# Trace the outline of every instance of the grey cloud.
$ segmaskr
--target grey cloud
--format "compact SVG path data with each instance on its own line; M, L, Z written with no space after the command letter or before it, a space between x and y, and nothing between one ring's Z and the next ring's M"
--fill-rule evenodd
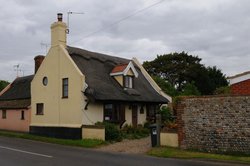
M73 46L76 46L93 51L107 53L118 56L123 56L128 58L137 57L140 61L151 60L155 58L157 54L185 51L198 56L202 58L205 65L218 66L225 74L230 75L249 70L250 52L250 35L249 31L250 27L250 0L244 0L166 0L159 4L151 8L117 24L109 28L104 29L116 21L127 16L140 9L154 3L159 2L156 0L125 0L109 0L105 1L95 0L59 0L30 1L24 0L0 0L1 4L0 9L2 11L0 17L0 51L0 70L5 72L0 72L0 79L14 80L15 74L13 70L13 65L20 63L26 75L33 73L33 57L39 54L45 54L45 48L40 45L41 42L50 43L50 24L55 21L57 12L63 12L65 22L67 19L67 11L85 12L85 15L70 15L70 35L68 35L68 43ZM103 28L103 30L88 37L84 38L84 36Z

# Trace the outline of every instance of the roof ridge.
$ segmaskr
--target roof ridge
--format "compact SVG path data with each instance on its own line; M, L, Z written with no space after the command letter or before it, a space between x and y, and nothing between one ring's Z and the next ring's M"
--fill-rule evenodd
M250 74L250 71L245 71L247 72L244 72L237 74L233 76L228 77L228 79L231 79L239 77L245 75Z
M110 59L117 59L123 61L131 61L131 59L128 59L117 56L110 55L97 52L91 51L76 47L68 46L67 45L67 49L69 53L70 54L74 54L74 53L82 56L83 58L88 59L92 58L93 59L99 60L103 62L110 61L114 61ZM87 55L83 56L83 53L87 53L88 54L88 58Z

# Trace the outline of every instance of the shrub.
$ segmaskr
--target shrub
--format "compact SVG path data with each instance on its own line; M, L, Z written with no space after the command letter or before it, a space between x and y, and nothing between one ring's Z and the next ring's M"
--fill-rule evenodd
M172 113L171 114L170 108L169 108L165 106L163 106L160 111L162 123L171 122L173 122L174 119Z
M149 135L149 129L147 128L141 127L143 126L134 127L130 125L126 125L122 128L121 132L122 130L122 137L126 139L137 139L145 137Z
M229 86L224 86L226 87L221 87L217 88L214 92L215 95L228 95L232 92L231 91Z
M97 122L96 125L104 125L105 129L105 140L108 141L121 141L122 139L122 135L120 130L119 130L118 126L112 123L104 122Z

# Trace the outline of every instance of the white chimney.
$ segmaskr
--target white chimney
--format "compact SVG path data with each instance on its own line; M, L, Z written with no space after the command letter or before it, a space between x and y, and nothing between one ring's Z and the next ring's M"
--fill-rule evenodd
M66 31L67 27L66 23L63 22L63 15L62 13L58 13L57 16L58 21L53 23L51 26L51 44L52 48L54 46L61 45L65 47L66 49Z

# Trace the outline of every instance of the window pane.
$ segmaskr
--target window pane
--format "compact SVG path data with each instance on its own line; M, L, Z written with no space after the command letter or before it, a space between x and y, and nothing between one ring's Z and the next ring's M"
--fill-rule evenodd
M132 88L133 83L132 80L133 80L132 77L128 77L129 79L129 88Z
M7 115L6 111L7 110L2 110L2 119L6 119L6 113Z
M133 78L130 76L125 76L124 79L124 87L129 88L133 88Z
M105 104L104 107L104 119L105 121L118 122L120 119L120 107L122 107L118 104Z
M64 97L68 97L68 78L64 78L62 81L62 85L63 83L62 88L62 94L63 92L62 97L66 98Z
M36 107L37 109L36 110L36 114L39 115L43 115L44 113L44 104L42 103L37 103Z
M25 119L24 115L24 111L21 111L21 120L24 120Z

